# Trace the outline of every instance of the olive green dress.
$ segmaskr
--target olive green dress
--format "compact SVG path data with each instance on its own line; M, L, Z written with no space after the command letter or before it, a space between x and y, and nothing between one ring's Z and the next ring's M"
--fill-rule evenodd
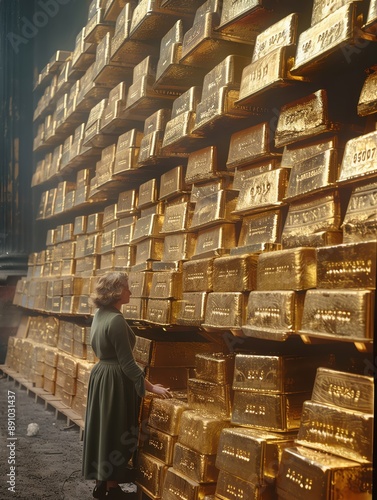
M88 394L84 433L83 454L83 474L86 479L125 482L126 466L136 449L138 440L138 413L140 398L145 395L144 372L136 363L133 356L133 350L136 340L135 335L118 309L110 306L97 309L94 316L91 329L91 344L99 360L94 366L91 372L88 387Z

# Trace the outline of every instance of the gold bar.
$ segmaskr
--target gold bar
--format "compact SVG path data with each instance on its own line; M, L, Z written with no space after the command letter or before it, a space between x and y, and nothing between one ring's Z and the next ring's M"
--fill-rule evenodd
M130 272L128 275L128 281L129 281L128 285L133 297L148 297L150 293L152 281L153 273L151 272Z
M312 390L318 367L323 366L329 366L330 362L330 355L318 355L313 354L305 356L295 355L270 355L246 354L238 353L235 359L235 368L233 384L233 390L248 391L275 394L281 394L305 392L309 392Z
M334 2L330 3L323 0L315 0L312 8L311 27L318 23L322 21L332 14L345 5L353 2L353 0L338 0Z
M136 484L149 495L156 499L161 498L162 488L168 468L169 467L159 460L142 452L139 455L139 461L136 479Z
M198 292L213 291L213 258L193 260L183 263L182 269L183 273L183 278L182 280L184 292Z
M144 166L155 163L160 160L163 156L161 149L164 132L162 131L156 131L158 132L153 132L144 136L141 142L140 150L139 154L138 163L139 167Z
M262 213L250 216L244 216L242 220L242 225L237 247L231 250L231 254L232 256L237 249L243 253L251 253L263 251L266 246L279 246L282 222L282 215L280 210L274 210L267 213L268 214Z
M229 329L236 328L240 329L245 322L246 314L246 297L243 293L235 292L222 293L212 292L208 294L204 323L202 328L225 328Z
M233 190L233 176L224 177L219 177L218 179L198 184L192 184L191 188L190 197L190 203L196 203L203 197L214 193L222 189L226 190L228 189Z
M135 244L140 242L148 238L159 237L161 230L164 217L160 215L155 214L151 214L151 215L139 218L136 222L133 236L131 240L131 244Z
M340 243L341 234L340 230L341 216L341 211L340 200L338 191L327 194L321 194L306 201L298 201L290 203L281 237L281 241L284 248L289 248L303 246L323 246L327 243L331 244L331 233ZM310 245L308 243L318 241L318 245ZM320 235L325 234L323 238ZM329 242L326 238L330 238Z
M235 213L241 214L260 211L282 205L288 184L289 174L289 170L279 168L274 170L265 172L258 175L253 176L246 180L244 186L240 191L235 210Z
M172 272L167 271L163 272L153 272L151 287L149 296L152 298L161 299L165 299L172 298L177 299L181 298L182 292L182 272Z
M317 271L316 249L308 247L302 247L293 249L283 250L270 253L264 253L259 256L257 267L257 289L260 291L273 290L305 290L316 287Z
M262 485L273 480L278 475L279 464L283 450L287 447L293 446L295 434L285 434L281 435L254 429L230 428L222 429L216 459L216 467L220 470L236 476L255 485Z
M164 133L161 147L161 151L164 156L188 157L192 150L196 150L203 142L203 140L199 134L195 134L193 131L195 124L195 111L187 111L172 119L168 122Z
M228 384L220 384L198 379L199 378L189 378L187 384L188 402L190 409L201 411L208 411L211 415L225 418L229 418L231 415L231 386Z
M161 175L160 180L160 192L159 199L162 200L169 199L188 191L188 187L185 183L185 167L181 165L176 167Z
M193 210L191 203L187 202L166 206L164 220L162 225L161 232L165 234L181 232L189 230L192 226Z
M271 18L271 6L264 0L242 0L235 2L232 0L224 0L221 12L221 17L220 24L218 29L223 33L252 42L255 40L256 35L270 24ZM253 30L250 29L253 25Z
M304 491L307 500L316 500L320 498L325 498L331 500L340 500L340 498L358 498L362 500L372 499L373 470L371 466L362 464L337 456L300 446L285 449L282 455L279 473L276 485L276 491L279 497L291 499L301 497Z
M164 241L161 239L152 238L148 238L136 244L136 248L135 265L144 263L151 260L161 260L162 255L164 246Z
M158 200L157 190L158 190L157 184L157 180L154 178L142 184L140 184L138 194L138 201L137 208L142 208L148 206L157 202Z
M361 412L373 414L374 410L374 382L373 377L351 373L342 372L327 368L319 367L317 371L311 399L314 403L326 404Z
M122 312L125 319L136 320L144 320L146 317L146 300L141 298L137 298L131 297L129 303L122 305Z
M172 119L177 118L183 114L189 112L195 112L198 103L200 102L202 90L202 86L194 86L196 85L190 87L187 91L183 93L175 99L172 105L172 112L171 117Z
M277 155L277 152L273 146L273 138L271 128L268 122L263 122L261 123L232 134L231 136L228 157L226 165L228 169L232 169L243 166L268 157Z
M321 248L317 250L317 288L361 288L376 289L376 265L377 241L366 242L354 243Z
M272 431L281 432L293 431L300 427L300 423L303 403L310 398L310 392L287 394L271 394L258 392L242 391L236 390L234 394L233 410L231 420L232 424L248 427L254 427Z
M204 322L204 318L207 298L208 293L204 292L190 292L182 294L182 299L180 302L180 308L177 314L176 322L178 325L193 326L200 326Z
M242 326L242 330L245 335L250 337L274 340L286 340L288 336L297 333L301 326L302 313L304 304L304 294L299 292L291 291L281 291L251 291L248 299L246 321Z
M162 462L167 465L172 465L173 461L173 453L175 444L177 440L177 436L170 436L170 435L157 430L151 427L147 427L147 433L145 437L143 434L142 452L152 456L156 458Z
M241 255L239 256L228 256L216 258L213 263L213 292L243 292L253 290L256 288L257 255Z
M188 410L183 412L181 416L180 427L178 438L178 442L202 454L211 455L216 454L219 440L222 429L229 426L229 420L222 419L214 416L193 410Z
M360 27L361 23L357 16L359 8L356 1L342 6L326 17L305 31L301 33L298 39L295 64L291 71L295 75L301 75L314 72L318 70L324 62L329 63L330 57L338 50L340 45L345 47L354 45L362 34Z
M306 336L333 339L347 341L356 341L373 339L374 329L374 292L369 290L307 290L303 310L302 327L298 334Z
M362 463L372 462L373 458L373 441L371 437L373 433L374 419L372 414L347 409L325 404L317 403L309 400L304 402L302 412L301 422L296 442L304 446L327 452Z
M211 179L215 179L224 169L218 158L217 146L210 146L191 153L189 154L185 180L187 184L190 184Z
M180 423L183 415L188 406L185 402L174 398L168 399L153 398L152 401L148 422L149 426L153 427L153 428L173 436L180 436Z
M339 125L331 122L328 116L328 110L327 95L326 91L322 89L314 93L282 106L278 120L275 135L275 147L280 147L295 143L296 141L307 139L326 132L333 132L339 130Z
M238 195L237 191L221 190L216 193L211 194L201 199L196 203L190 228L199 229L223 222L231 222L237 220L237 216L233 214L238 199Z
M298 16L296 13L292 13L272 25L257 36L253 52L252 63L263 58L278 48L296 45Z
M347 141L340 169L338 182L341 183L356 180L360 180L376 175L376 160L377 138L377 131L372 132Z
M162 325L167 326L165 325L175 324L177 315L179 310L179 301L175 300L165 299L149 299L147 305L146 320L156 324Z
M226 471L220 470L216 488L216 498L223 500L233 500L236 498L242 500L254 499L267 500L273 499L275 491L274 484L271 483L263 485L255 484L243 480L235 475L227 473Z
M114 265L116 270L120 271L129 268L134 265L135 261L135 247L131 247L130 245L124 245L115 248L114 259Z
M162 261L167 262L171 262L184 261L189 260L192 256L195 250L196 240L196 234L190 233L184 233L180 234L176 234L166 235L164 241L164 248L162 257Z
M180 443L176 443L174 450L173 463L173 469L194 481L201 483L213 483L217 481L218 471L215 465L216 455L203 455L185 446Z
M334 187L338 174L339 163L338 156L338 151L335 149L330 149L299 163L293 165L286 193L285 200L291 201L296 198L300 198L327 188Z
M81 295L83 286L83 278L73 277L69 277L61 280L62 282L62 295Z
M115 231L115 244L114 242L115 247L121 246L130 245L131 240L133 235L134 225L130 225L126 226L122 226L118 227Z
M342 226L343 230L343 243L349 243L371 239L377 239L377 183L372 183L366 185L358 186L353 189L350 197L346 213L344 217Z
M375 90L377 83L377 71L367 76L360 94L357 110L359 116L367 116L373 114L377 112L377 98ZM376 4L376 19L377 17L377 2Z
M233 380L233 376L235 359L233 354L224 354L220 352L215 352L211 353L198 353L196 356L196 378L219 384L231 384Z
M195 253L192 259L202 259L208 257L216 257L221 256L229 252L230 249L236 247L235 230L235 225L226 223L225 224L221 224L211 228L198 231L197 242Z
M371 0L370 3L366 25L362 27L365 31L370 32L375 34L375 30L377 22L377 1L375 0Z
M170 467L167 472L164 484L163 495L165 500L174 500L178 498L190 500L204 500L208 495L212 495L215 491L216 487L214 483L205 483L201 484L191 479L184 474L182 474L172 467Z

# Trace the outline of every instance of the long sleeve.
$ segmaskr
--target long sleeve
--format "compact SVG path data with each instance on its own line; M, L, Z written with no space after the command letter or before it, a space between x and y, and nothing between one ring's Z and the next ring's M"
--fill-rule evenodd
M136 391L141 398L145 395L144 371L136 364L133 354L133 349L131 345L130 338L131 332L129 331L129 327L121 314L114 316L111 320L108 331L108 336L110 341L114 347L119 363L125 375L134 382Z

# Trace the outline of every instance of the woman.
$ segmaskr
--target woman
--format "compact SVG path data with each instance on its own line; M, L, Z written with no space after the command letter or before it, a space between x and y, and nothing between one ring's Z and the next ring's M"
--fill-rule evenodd
M127 465L136 450L138 439L138 413L140 398L144 396L146 390L164 398L171 397L169 389L157 384L152 384L144 378L144 372L136 363L133 356L133 350L136 340L135 335L125 320L121 312L121 306L129 302L131 293L128 286L128 278L125 273L113 272L98 279L92 300L98 308L94 316L91 328L91 344L99 360L91 371L89 383L83 447L83 474L86 479L96 479L96 485L93 491L93 497L100 499L129 499L136 495L123 492L118 483L126 482Z

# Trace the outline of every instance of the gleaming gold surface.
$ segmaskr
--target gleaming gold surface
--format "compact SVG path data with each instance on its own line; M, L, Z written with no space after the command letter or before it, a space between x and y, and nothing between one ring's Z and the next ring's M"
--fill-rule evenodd
M281 166L285 168L292 168L295 164L303 162L314 156L320 155L330 149L338 149L340 146L340 140L335 134L333 137L312 141L308 144L300 145L302 144L293 144L284 148L281 160Z
M164 246L162 258L162 261L167 263L171 262L172 263L189 260L193 254L195 249L196 241L196 235L192 233L184 233L178 234L166 235L164 241Z
M198 231L197 242L195 253L193 256L194 259L200 259L208 257L216 257L228 254L230 249L236 247L236 240L235 225L225 223L216 226L212 228L200 230Z
M233 213L235 209L238 197L238 193L236 191L226 190L221 190L200 199L196 202L190 228L197 230L225 222L230 222L238 220L238 216Z
M172 272L167 271L163 272L153 272L151 288L149 296L152 298L165 299L169 298L173 298L177 299L181 298L182 292L182 273L173 271Z
M327 94L326 90L322 89L309 95L287 104L281 107L275 134L275 146L280 147L289 145L301 140L308 139L324 132L332 132L338 130L339 126L335 123L331 122L328 116L328 109Z
M211 413L211 415L229 418L231 414L231 386L228 384L222 384L211 382L197 378L188 378L187 389L188 403L191 409L199 411L206 411Z
M246 321L242 326L242 330L246 336L265 339L276 340L285 340L290 335L297 333L301 326L301 322L304 299L304 294L299 292L278 290L280 291L252 291L249 295L247 307Z
M188 477L184 474L182 474L173 467L170 467L167 472L163 490L163 497L167 500L174 500L178 498L183 498L189 500L203 500L215 492L216 487L214 483L200 483Z
M221 165L218 165L218 161L217 148L214 146L210 146L196 151L189 154L185 179L186 183L191 184L195 182L206 181L206 180L215 179L220 173L218 167L221 169Z
M357 18L358 10L357 2L351 2L336 10L314 25L301 33L298 39L295 66L291 69L293 74L301 75L318 71L322 62L339 49L340 44L344 46L355 43L356 35L360 22Z
M227 256L216 258L213 264L213 292L243 292L252 290L256 288L256 279L257 259L256 255L243 255L238 256Z
M377 1L375 0L371 0L367 17L366 24L363 28L363 29L367 31L375 34L375 29L377 22Z
M137 212L138 200L138 190L133 189L119 193L118 197L116 215L118 218L122 216L128 215Z
M148 238L136 244L136 249L135 264L143 264L147 261L161 260L162 255L164 247L164 243L163 239L159 239L151 237L153 238ZM142 270L147 270L145 269L139 269Z
M376 289L376 265L377 241L364 242L336 245L318 249L317 254L317 288L342 288L347 289L351 288Z
M280 210L274 210L267 213L263 213L250 216L243 216L242 223L238 244L239 249L245 248L244 254L246 252L250 253L262 251L266 244L277 245L280 243L280 239L282 226L282 214ZM234 254L232 250L236 249L232 249L230 254Z
M129 303L122 306L122 310L123 314L126 319L137 320L142 320L146 318L146 300L142 298L136 298L131 297Z
M336 455L363 463L371 462L373 458L373 443L370 438L373 434L373 414L371 414L330 405L318 403L308 400L303 405L301 422L296 443L323 451L332 453Z
M274 493L274 486L271 482L264 485L260 485L245 481L237 476L221 470L218 479L216 489L216 498L223 500L232 500L235 498L242 500L255 499L262 499L272 500Z
M206 303L207 299L207 292L188 292L182 294L182 299L180 302L180 308L177 314L177 318L176 320L178 325L195 326L199 326L203 323L204 319Z
M191 260L183 264L183 292L192 292L213 291L213 258L204 258L206 259Z
M135 244L147 238L159 237L164 217L160 215L156 214L151 214L151 215L139 218L136 222L133 236L130 244Z
M309 500L315 500L319 498L334 499L342 497L351 499L370 500L372 496L373 468L369 465L364 465L329 453L325 453L302 446L296 446L283 451L276 487L277 494L282 498L300 498L305 491L305 497Z
M152 281L153 273L151 272L129 272L128 274L129 284L129 288L131 292L133 297L148 297L150 293Z
M158 187L157 179L153 178L139 185L138 194L138 199L137 208L139 209L147 207L157 202L158 201L158 197L157 193Z
M310 392L290 394L270 394L258 392L242 391L234 391L233 410L231 420L232 424L248 427L254 427L272 431L281 432L292 431L298 429L300 424L303 403L310 398Z
M308 290L305 298L302 323L300 334L316 337L347 341L372 339L374 331L374 292L369 290L347 290L341 289L335 290Z
M235 210L236 214L247 214L253 212L259 212L266 209L282 205L285 195L288 183L289 175L289 170L279 168L274 170L265 172L247 179L240 191Z
M281 435L254 429L238 428L226 428L221 431L218 450L216 458L216 467L221 470L253 484L262 484L275 478L278 472L279 464L282 452L285 448L293 445L294 434L281 434Z
M301 246L321 246L331 243L331 234L341 243L341 235L340 231L341 215L340 199L338 193L335 191L328 194L321 194L312 197L307 201L296 201L289 204L288 211L281 237L281 241L284 248L289 248ZM314 243L318 240L318 245L314 244L310 245L310 241Z
M161 175L160 181L160 185L159 200L167 200L188 191L188 188L185 183L185 166L180 165L176 167Z
M174 205L166 206L164 220L162 224L161 231L162 234L165 234L181 232L185 232L191 228L193 213L193 209L192 205L188 202L178 204Z
M197 203L202 197L207 196L216 192L222 189L233 189L233 176L229 176L220 176L216 179L210 180L206 182L200 182L197 184L192 184L191 188L190 197L190 202Z
M152 401L150 412L147 424L156 429L166 433L172 436L178 436L179 432L180 422L184 411L188 409L187 403L174 398L168 399L153 398Z
M377 239L377 182L356 187L352 191L349 201L346 213L344 217L342 226L343 232L343 243L349 243L371 239Z
M187 367L175 367L177 366L169 367L160 367L147 366L145 370L145 377L153 384L161 384L162 386L171 388L171 390L186 390L188 378L190 374L190 369Z
M182 413L180 423L178 442L200 453L209 455L216 454L220 435L223 428L230 426L229 420L214 416L203 411L187 410Z
M196 376L197 378L218 384L231 384L233 380L234 362L234 354L224 354L220 352L213 352L211 353L198 353L196 357L195 369Z
M346 145L340 169L338 181L341 182L346 182L376 176L377 135L377 131L374 131L349 140Z
M208 294L204 323L202 328L239 328L245 323L246 311L246 298L245 294L237 292L220 293L212 292Z
M179 311L179 301L175 300L167 299L152 299L152 298L148 300L147 309L146 320L151 322L157 324L165 326L176 323L176 319Z
M153 496L151 498L161 498L162 488L165 477L167 472L168 466L161 461L145 453L141 452L139 455L139 462L136 480L136 484Z
M334 149L330 149L326 151L294 165L292 167L289 181L286 193L285 201L304 197L328 188L334 187L338 176L339 164L338 155L338 151Z
M298 247L300 248L282 250L270 253L264 253L259 256L257 267L257 290L261 291L272 290L304 290L316 287L317 273L316 249L308 247Z
M218 471L215 465L216 455L203 455L180 443L176 443L174 450L173 465L174 470L179 472L191 479L200 483L211 483L216 482L218 475Z
M318 366L328 366L330 361L330 356L314 354L310 355L281 355L249 354L237 353L235 360L235 366L233 384L233 390L249 391L274 394L281 393L287 393L310 392L312 389Z
M377 96L376 92L377 80L377 72L375 71L367 76L360 94L357 110L360 116L366 116L377 112ZM376 19L377 17L377 2L376 4Z
M272 156L276 156L277 153L273 145L273 134L268 122L264 122L232 134L230 140L229 151L226 165L228 169L232 169L246 165L248 165L253 162Z
M311 399L315 403L327 404L371 414L374 414L374 379L370 376L362 375L354 373L345 372L327 368L319 367L317 371Z

